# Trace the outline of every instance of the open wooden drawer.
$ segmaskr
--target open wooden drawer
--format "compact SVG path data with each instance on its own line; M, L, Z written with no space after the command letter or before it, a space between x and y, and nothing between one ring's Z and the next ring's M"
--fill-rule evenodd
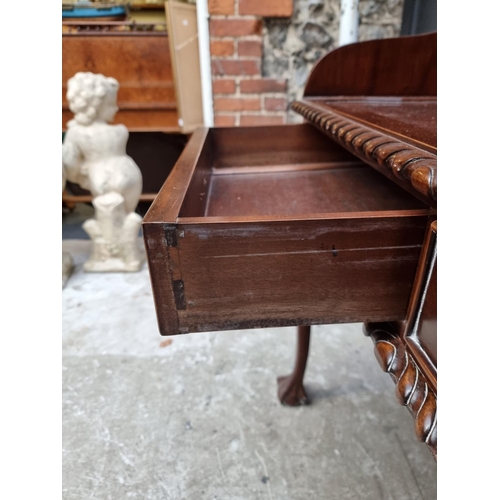
M143 221L143 228L160 331L164 335L202 331L308 324L368 321L388 321L404 319L407 308L430 209L424 204L308 124L267 127L197 129Z

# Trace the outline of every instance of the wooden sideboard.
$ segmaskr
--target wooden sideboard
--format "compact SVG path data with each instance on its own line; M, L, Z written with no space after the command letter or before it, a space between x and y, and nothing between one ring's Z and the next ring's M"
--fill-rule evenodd
M377 360L396 382L398 400L415 416L416 434L437 455L436 246L437 225L436 72L436 34L363 42L342 47L326 55L313 68L302 98L291 107L305 118L305 124L265 127L197 129L142 223L160 331L164 336L214 330L299 325L297 363L293 374L279 379L279 398L285 404L296 405L308 402L302 381L306 366L311 324L364 322L365 332L373 338Z

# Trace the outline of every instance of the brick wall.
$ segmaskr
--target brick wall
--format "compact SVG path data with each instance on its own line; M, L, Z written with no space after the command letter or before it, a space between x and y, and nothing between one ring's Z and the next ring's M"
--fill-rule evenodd
M337 47L341 0L209 0L211 52L215 126L256 125L291 123L303 121L301 116L290 111L290 103L301 96L308 76L314 64L327 52ZM359 33L360 40L398 36L402 20L403 0L360 0L359 7L360 20Z
M262 125L286 123L288 101L287 96L287 81L283 78L265 78L262 74L262 35L263 17L290 17L293 13L293 0L208 0L210 19L210 43L212 70L215 126Z

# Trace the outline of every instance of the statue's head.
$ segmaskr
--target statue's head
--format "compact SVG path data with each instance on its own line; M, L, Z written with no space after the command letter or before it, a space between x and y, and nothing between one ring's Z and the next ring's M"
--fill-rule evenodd
M119 85L117 80L113 78L89 72L78 72L73 77L68 80L67 98L69 103L69 108L75 115L74 119L78 124L85 125L89 125L98 120L106 122L112 121L118 109L116 101Z

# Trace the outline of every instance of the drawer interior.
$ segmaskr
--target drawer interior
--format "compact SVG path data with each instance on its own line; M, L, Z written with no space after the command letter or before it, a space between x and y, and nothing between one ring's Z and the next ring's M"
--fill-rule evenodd
M188 218L213 217L291 216L353 212L408 210L425 208L424 204L307 124L296 126L245 128L210 129L190 183L179 216Z
M345 166L343 161L322 166L313 165L291 166L287 169L279 172L271 170L252 173L229 174L219 170L213 171L210 181L205 216L280 215L295 215L313 213L351 212L408 209L421 207L420 202L412 197L368 166L357 164Z
M430 211L429 207L358 159L310 125L304 124L268 127L197 129L143 221L143 227L160 331L165 335L200 331L343 322L403 320L405 316Z

